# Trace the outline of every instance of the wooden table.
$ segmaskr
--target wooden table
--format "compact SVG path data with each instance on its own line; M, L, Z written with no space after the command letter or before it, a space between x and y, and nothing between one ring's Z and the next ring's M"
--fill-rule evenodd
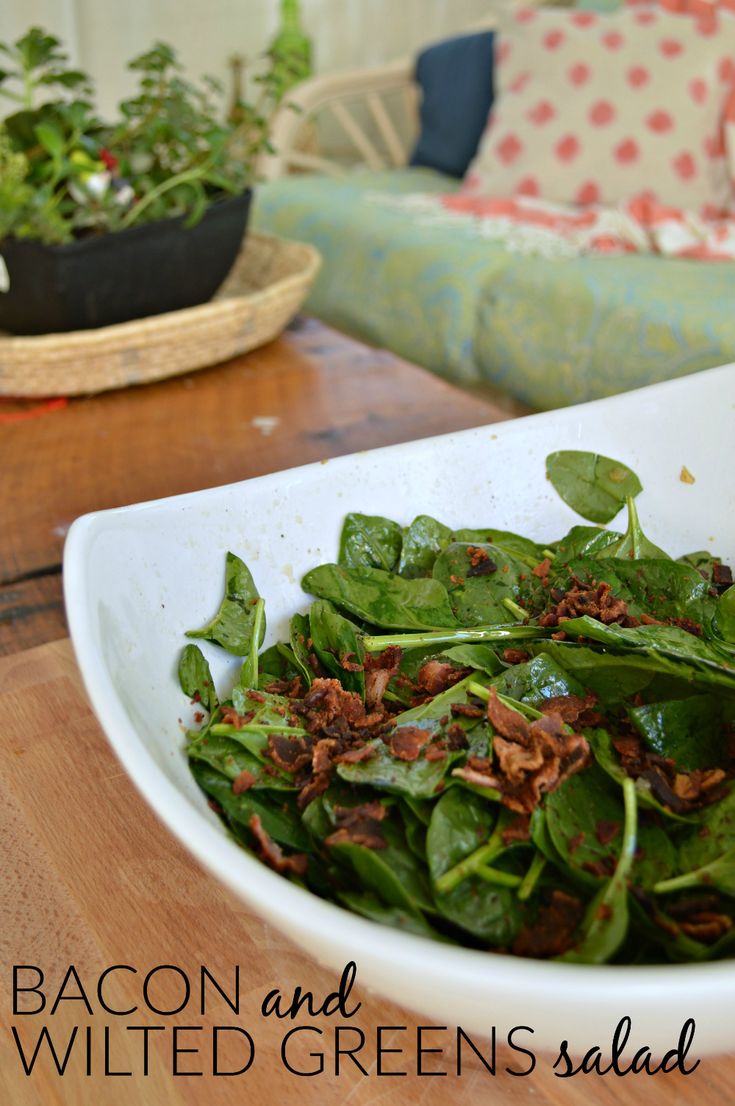
M499 1048L495 1077L467 1054L459 1077L451 1033L433 1033L424 1043L446 1051L425 1057L426 1070L448 1073L436 1078L416 1075L416 1017L365 992L358 983L352 996L364 1004L352 1021L322 1015L283 1022L260 1016L261 1001L270 989L309 988L320 1000L337 986L334 974L318 967L199 868L154 817L116 761L86 701L65 631L60 595L60 557L65 529L80 512L225 482L316 459L492 421L509 413L482 403L389 356L352 343L315 324L307 324L270 347L221 368L151 387L72 402L62 411L0 428L0 518L0 646L8 655L0 659L0 820L4 862L0 901L0 1101L19 1106L171 1106L223 1104L414 1104L535 1102L542 1106L725 1102L735 1099L732 1061L706 1060L693 1076L557 1079L543 1055L529 1078L514 1078L503 1069L515 1060ZM130 965L109 975L102 994L111 1010L141 1006L142 979L153 967L175 964L195 984L202 964L231 992L236 964L240 966L241 1007L238 1015L210 988L210 1004L202 1015L196 989L187 1007L177 1016L157 1016L144 1009L122 1016L104 1012L96 991L99 975L112 965ZM243 1076L211 1076L213 1026L238 1025L250 1031L257 1047L253 1067ZM36 965L45 972L46 1010L37 1016L12 1013L12 965ZM365 1035L361 1070L348 1059L334 1075L334 1025L356 1024ZM78 1026L63 1078L44 1047L30 1076L25 1076L12 1026L28 1061L45 1024L61 1057ZM182 976L170 971L157 973L150 997L159 1008L172 1008L181 1000ZM293 1037L287 1056L304 1073L319 1066L312 1053L325 1052L324 1074L290 1074L280 1059L281 1040L294 1025L320 1028ZM89 1014L74 984L52 1016L50 1007L69 966L73 964L94 1012ZM384 1046L405 1050L383 1056L387 1072L408 1071L406 1076L378 1075L376 1043L381 1026ZM224 1037L221 1064L237 1066L235 1036ZM179 1053L177 1064L181 1074L174 1075L173 1026L179 1027ZM127 1074L105 1075L105 1027L109 1028L107 1070ZM145 1075L145 1035L150 1043ZM35 983L33 971L19 981Z
M313 321L305 321L275 343L219 367L156 384L71 401L67 407L42 416L0 426L0 653L11 652L66 635L60 581L63 540L69 524L82 513L227 483L342 454L470 427L510 417L511 409L486 403L387 353L361 345Z

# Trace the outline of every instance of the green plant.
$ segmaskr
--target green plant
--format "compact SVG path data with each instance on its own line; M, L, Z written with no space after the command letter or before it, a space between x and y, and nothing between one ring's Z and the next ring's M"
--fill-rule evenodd
M107 124L94 113L92 83L86 74L69 66L59 40L36 27L12 44L0 43L6 66L0 70L0 93L18 107L0 123L0 236L35 238L50 244L68 242L83 235L121 230L137 224L175 216L186 216L186 225L195 225L209 205L228 194L240 193L252 180L257 157L268 145L269 122L277 104L277 82L269 62L258 78L259 95L256 105L242 104L236 125L223 121L220 102L222 90L217 81L205 77L198 86L185 78L173 48L160 42L128 64L139 80L135 95L119 104L119 117Z

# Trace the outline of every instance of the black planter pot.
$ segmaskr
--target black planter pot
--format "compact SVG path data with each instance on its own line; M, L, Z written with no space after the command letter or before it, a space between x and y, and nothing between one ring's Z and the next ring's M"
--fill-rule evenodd
M0 293L0 330L29 335L95 328L193 306L210 300L234 264L246 228L252 193L249 188L243 194L214 203L194 227L185 229L183 216L146 224L118 232L91 237L60 246L49 246L30 240L9 238L0 243L0 254L10 277L8 290Z

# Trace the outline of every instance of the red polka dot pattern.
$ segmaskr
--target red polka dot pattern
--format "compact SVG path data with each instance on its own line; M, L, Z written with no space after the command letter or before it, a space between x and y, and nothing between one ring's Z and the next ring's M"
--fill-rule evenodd
M593 104L589 114L589 120L595 126L604 126L612 122L616 114L615 109L609 101L603 100L599 100Z
M496 100L486 133L465 184L477 196L501 200L516 197L535 197L563 204L614 206L631 202L652 203L644 198L655 181L656 204L697 212L735 208L735 0L624 0L624 6L609 14L538 7L499 10L495 57Z

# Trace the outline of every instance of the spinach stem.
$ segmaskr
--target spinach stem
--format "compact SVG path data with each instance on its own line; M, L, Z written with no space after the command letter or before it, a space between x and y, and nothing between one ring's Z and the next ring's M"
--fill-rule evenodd
M522 883L522 877L487 866L481 866L475 870L474 874L487 883L512 888L520 887Z
M216 736L236 736L241 733L251 733L272 734L281 733L291 736L304 736L307 731L300 727L291 727L285 724L269 724L247 723L238 727L226 724L218 724L210 727L209 732Z
M652 889L655 894L664 894L696 886L705 881L701 877L701 872L699 869L684 874L657 882Z
M542 549L542 553L545 558L553 562L555 560L555 556L554 552L549 549Z
M519 622L525 622L528 617L528 612L523 609L519 604L509 597L507 597L502 600L502 604L509 612L513 614Z
M635 784L635 780L627 776L622 783L625 815L625 819L623 839L620 855L614 877L616 879L622 879L626 878L633 864L637 843L637 800Z
M487 865L504 850L505 846L500 833L495 830L486 843L477 849L437 879L435 886L438 893L443 894L449 892L471 875L478 874L478 869Z
M535 888L537 882L547 862L543 854L537 851L528 870L521 883L518 892L518 899L525 902L530 896Z
M548 636L548 630L536 626L513 624L495 626L471 627L411 633L400 633L374 636L366 634L361 641L368 652L379 652L394 644L406 649L427 646L452 643L466 643L544 638Z

